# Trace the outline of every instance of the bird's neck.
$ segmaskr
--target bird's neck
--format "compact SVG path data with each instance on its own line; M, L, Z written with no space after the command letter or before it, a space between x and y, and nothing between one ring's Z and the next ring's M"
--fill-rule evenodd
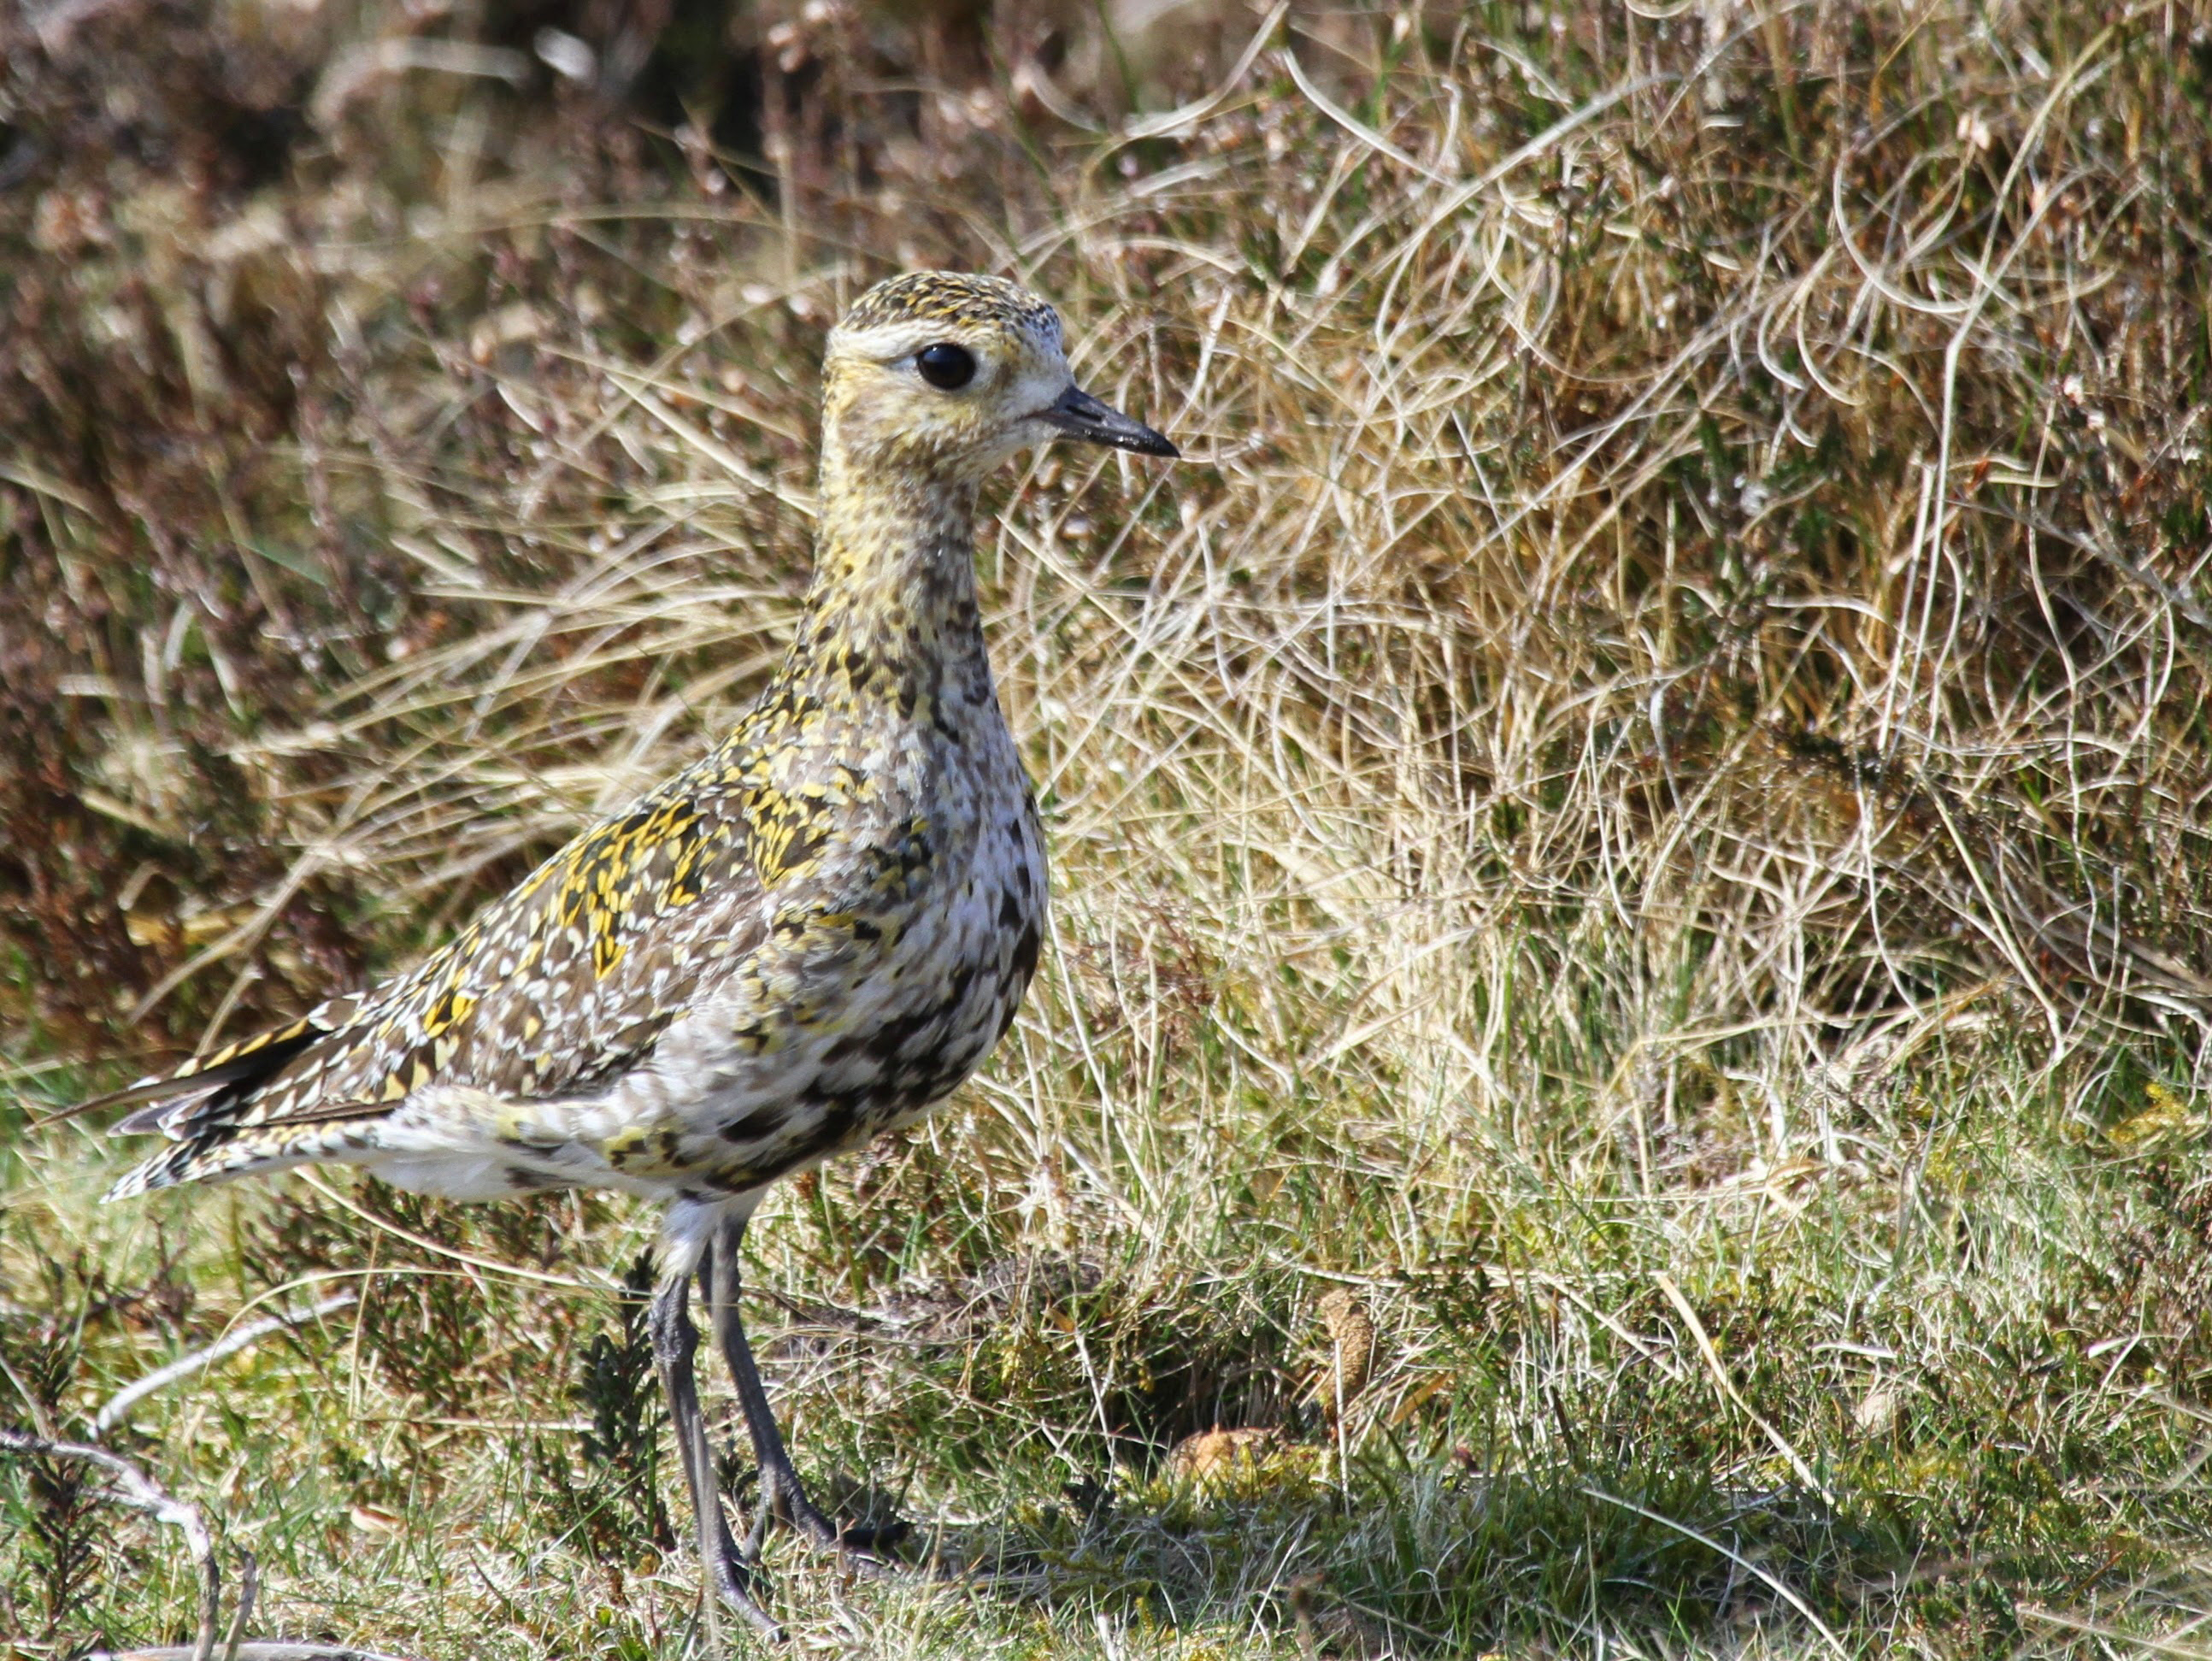
M989 678L974 577L975 487L917 474L893 474L859 484L832 454L824 460L816 571L783 677L787 682L833 680L907 703L933 700L953 682Z

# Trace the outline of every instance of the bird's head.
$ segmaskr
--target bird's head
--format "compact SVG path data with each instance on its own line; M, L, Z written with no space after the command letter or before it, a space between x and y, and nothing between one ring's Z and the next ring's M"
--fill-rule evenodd
M1063 435L1141 453L1172 457L1180 453L1167 438L1079 389L1066 363L1060 319L1048 303L1012 282L989 276L922 271L888 279L862 295L830 335L824 362L824 450L844 465L879 476L916 473L971 484L1018 450Z

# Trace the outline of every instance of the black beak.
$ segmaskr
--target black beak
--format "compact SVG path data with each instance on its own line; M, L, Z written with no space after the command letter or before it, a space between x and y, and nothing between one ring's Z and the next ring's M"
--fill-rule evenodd
M1177 447L1160 433L1117 411L1072 384L1053 405L1037 413L1037 417L1073 436L1095 443L1139 453L1173 458L1180 455Z

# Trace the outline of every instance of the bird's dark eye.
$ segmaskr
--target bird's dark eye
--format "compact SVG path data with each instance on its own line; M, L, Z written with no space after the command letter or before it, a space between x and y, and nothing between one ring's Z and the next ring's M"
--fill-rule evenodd
M950 343L939 343L924 348L915 357L916 367L923 379L933 386L947 392L958 389L969 383L977 368L975 357L966 348Z

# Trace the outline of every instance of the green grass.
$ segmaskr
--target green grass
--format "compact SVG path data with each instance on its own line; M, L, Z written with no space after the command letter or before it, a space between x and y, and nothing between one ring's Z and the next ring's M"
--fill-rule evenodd
M738 710L779 650L806 571L813 362L840 305L898 264L1012 268L1062 302L1087 385L1184 443L1173 472L1058 453L1031 466L980 560L1003 691L1048 813L1056 905L1044 971L990 1068L925 1129L780 1190L752 1232L749 1315L801 1468L821 1494L908 1518L941 1573L853 1584L779 1545L774 1598L804 1648L896 1657L2212 1654L2212 1327L2207 806L2205 14L1838 4L1784 10L1486 7L1393 20L1294 9L1232 82L1258 18L1200 5L1127 38L1011 4L980 28L821 13L772 38L763 153L725 173L608 106L428 71L380 81L254 175L210 114L315 77L386 14L334 6L309 29L84 24L138 100L94 98L59 58L9 94L47 159L0 204L0 1421L82 1435L114 1390L250 1320L351 1288L359 1299L155 1394L106 1439L261 1565L256 1631L439 1656L680 1655L701 1635L686 1514L626 1293L655 1220L611 1200L450 1208L331 1176L96 1205L125 1154L89 1124L33 1129L43 1111L408 960L588 818L665 771ZM0 1462L0 1631L30 1656L188 1639L196 1591L177 1536L106 1504L76 1468ZM1323 1298L1349 1289L1375 1325L1370 1368L1339 1422ZM1170 1450L1216 1425L1275 1437L1218 1478L1178 1476Z

